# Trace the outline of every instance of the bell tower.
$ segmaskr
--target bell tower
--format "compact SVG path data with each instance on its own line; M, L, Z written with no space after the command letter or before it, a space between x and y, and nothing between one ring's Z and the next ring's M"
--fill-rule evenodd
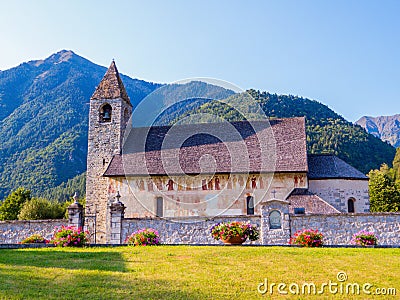
M123 137L129 119L132 113L132 107L131 103L121 79L114 61L113 60L106 73L96 89L90 100L88 142L87 170L86 179L86 215L91 216L95 219L96 241L93 240L94 243L105 243L107 202L110 200L107 193L108 189L108 178L103 176L114 154L121 154Z

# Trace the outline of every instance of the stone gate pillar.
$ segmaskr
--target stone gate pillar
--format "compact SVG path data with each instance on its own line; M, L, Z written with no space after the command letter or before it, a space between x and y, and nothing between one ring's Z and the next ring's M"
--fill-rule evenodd
M289 243L291 231L290 228L289 203L288 201L276 199L271 199L261 203L261 241L263 245L286 245Z
M124 241L121 240L122 236L122 220L124 217L124 211L126 207L125 207L123 203L119 201L119 193L118 193L115 201L108 204L109 208L109 210L108 208L109 214L106 239L108 245L109 244L120 244Z
M74 203L73 203L67 208L68 210L68 214L69 218L68 223L70 226L74 226L78 228L82 228L83 229L84 224L83 207L77 200L77 196L75 193L74 198Z

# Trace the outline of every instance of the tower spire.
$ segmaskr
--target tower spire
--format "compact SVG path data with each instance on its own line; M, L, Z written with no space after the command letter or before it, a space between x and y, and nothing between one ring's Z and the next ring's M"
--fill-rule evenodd
M126 101L130 106L131 104L129 97L126 91L116 66L114 59L113 59L110 66L107 71L103 78L97 87L90 100L94 99L98 100L103 99L114 99L121 98Z

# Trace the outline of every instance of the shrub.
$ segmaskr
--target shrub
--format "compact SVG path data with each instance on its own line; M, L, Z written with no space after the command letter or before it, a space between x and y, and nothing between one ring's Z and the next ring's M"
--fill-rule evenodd
M319 247L323 245L323 234L319 232L317 231L319 230L307 229L303 229L305 230L300 230L296 232L292 238L291 238L289 243L292 245L298 245L306 247Z
M247 222L243 222L233 221L235 222L223 223L218 223L211 227L210 232L212 237L216 240L223 240L227 239L231 237L238 236L242 237L243 242L248 238L252 241L258 240L259 236L259 231L256 225L253 225Z
M89 234L87 231L83 231L81 228L77 228L73 226L62 226L61 229L56 230L56 231L53 238L50 242L57 246L62 247L79 247L83 246L89 242L89 237L88 239Z
M57 202L53 202L46 199L40 198L32 198L32 199L24 203L18 217L19 220L32 220L55 219L62 219L65 214L65 209L61 204Z
M0 206L0 220L14 220L18 219L18 215L20 212L23 206L27 201L31 200L31 192L21 187L12 192L2 203Z
M378 238L377 240L377 238L373 232L369 232L364 230L362 230L357 233L353 235L352 240L352 244L358 245L361 246L368 246L377 245Z
M47 240L42 236L38 234L34 234L30 236L21 241L21 244L40 243L48 243L49 241Z
M159 234L156 230L149 228L145 228L147 229L142 229L135 232L126 238L125 243L129 245L140 246L154 245L158 245L160 244L159 239Z

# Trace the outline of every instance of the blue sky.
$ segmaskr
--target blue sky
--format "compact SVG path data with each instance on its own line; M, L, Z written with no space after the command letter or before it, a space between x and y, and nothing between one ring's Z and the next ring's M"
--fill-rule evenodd
M101 65L107 66L114 57L120 72L136 78L157 82L171 82L190 77L210 77L228 81L244 89L253 88L280 94L294 94L318 100L353 122L363 115L377 116L400 113L400 1L260 1L73 1L18 1L2 1L0 8L1 45L0 50L0 69L5 70L28 60L44 58L61 49L68 49Z

